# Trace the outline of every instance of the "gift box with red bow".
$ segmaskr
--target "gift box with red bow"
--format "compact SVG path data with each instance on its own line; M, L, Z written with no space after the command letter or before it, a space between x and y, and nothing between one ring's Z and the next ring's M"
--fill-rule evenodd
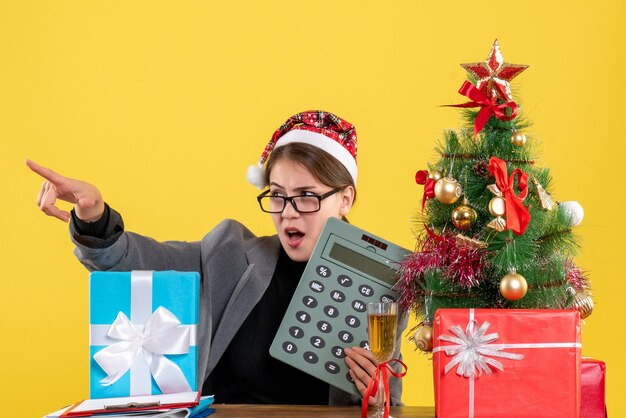
M434 338L433 361L436 417L441 418L467 417L578 418L580 405L580 380L581 360L580 321L578 312L571 310L455 309L441 309L436 312L433 327Z
M588 358L583 358L581 372L581 401L580 418L607 418L605 395L606 364L602 361Z
M154 271L135 271L131 272L93 272L90 277L90 398L108 398L196 391L196 371L197 365L196 332L199 309L199 276L198 272Z

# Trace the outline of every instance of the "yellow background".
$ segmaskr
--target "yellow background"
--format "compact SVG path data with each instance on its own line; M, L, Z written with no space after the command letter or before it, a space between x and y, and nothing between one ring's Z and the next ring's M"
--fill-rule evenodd
M456 110L437 106L464 101L457 91L467 75L458 63L484 60L494 39L498 37L506 61L531 65L513 83L524 112L535 125L527 132L543 140L540 165L551 167L556 199L578 201L586 208L583 224L577 228L584 242L577 263L591 275L597 309L583 329L583 354L608 362L608 405L612 417L626 416L624 344L624 203L624 76L625 7L622 1L427 2L333 1L299 2L104 1L1 1L0 6L0 210L1 298L0 389L2 416L38 416L88 396L88 273L73 257L66 225L39 212L34 203L41 181L23 165L26 157L99 186L108 202L123 214L127 229L164 239L198 240L224 217L236 218L261 235L274 232L269 218L257 209L256 192L243 178L248 165L256 162L269 136L290 114L315 107L333 111L356 125L359 136L359 197L350 221L403 246L413 248L412 219L418 209L423 188L413 183L414 172L435 159L433 148L443 129L462 125ZM433 405L430 361L406 343L404 350L409 367L403 399L408 405Z

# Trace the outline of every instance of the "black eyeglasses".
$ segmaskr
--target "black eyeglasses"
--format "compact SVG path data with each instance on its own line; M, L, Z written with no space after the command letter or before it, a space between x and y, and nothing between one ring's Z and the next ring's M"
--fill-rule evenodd
M267 190L256 197L258 201L262 211L268 213L282 213L286 206L287 202L290 202L295 210L300 213L311 213L319 211L321 207L321 201L343 189L341 188L337 188L321 195L307 194L292 196L269 195L270 190Z

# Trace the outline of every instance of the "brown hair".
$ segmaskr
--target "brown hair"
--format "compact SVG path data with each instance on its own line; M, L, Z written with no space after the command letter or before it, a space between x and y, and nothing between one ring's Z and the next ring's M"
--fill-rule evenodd
M344 188L350 186L354 187L354 198L353 205L356 200L356 188L352 178L345 166L332 156L318 147L309 144L293 142L274 149L270 155L265 168L265 184L269 184L270 173L275 163L282 159L287 159L299 164L306 168L318 181L332 188Z

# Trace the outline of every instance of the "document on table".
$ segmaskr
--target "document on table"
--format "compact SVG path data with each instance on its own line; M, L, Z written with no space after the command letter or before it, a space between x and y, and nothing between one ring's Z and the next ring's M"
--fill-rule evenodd
M171 418L183 418L187 416L180 413L187 411L187 408L198 404L200 397L200 392L182 392L171 394L112 398L92 399L78 402L61 413L59 417L77 417L90 416L100 414L108 414L108 417L117 416L127 416L131 413L142 417L155 416L167 417L167 415L155 415L166 412L171 414L176 412L176 415L171 415Z

